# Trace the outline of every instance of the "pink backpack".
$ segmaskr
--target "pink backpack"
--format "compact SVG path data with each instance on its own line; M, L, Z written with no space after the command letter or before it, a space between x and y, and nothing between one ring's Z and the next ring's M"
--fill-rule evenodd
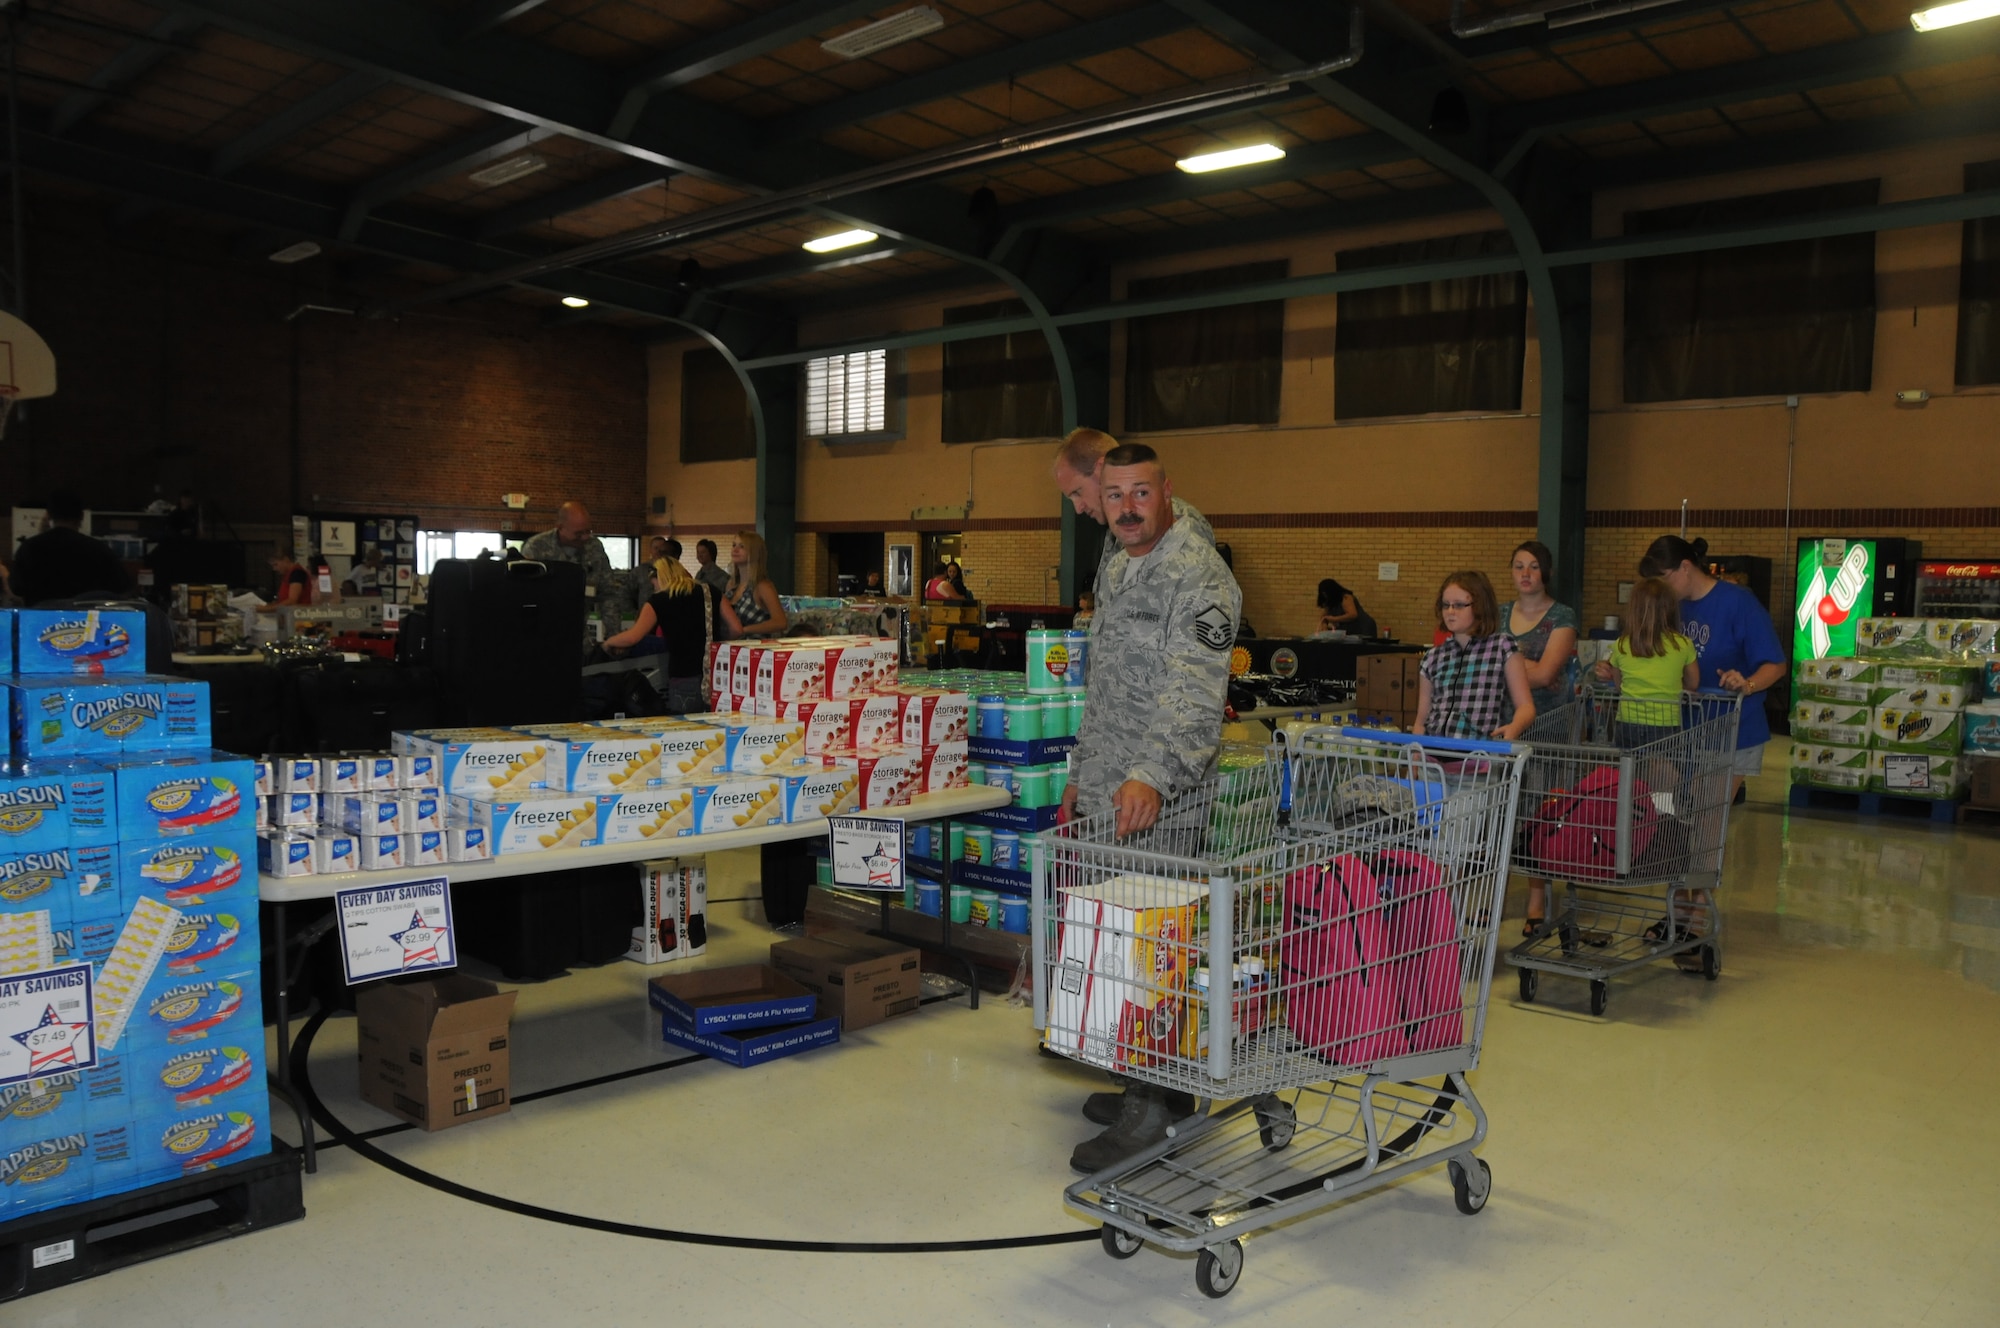
M1344 855L1293 872L1285 882L1286 928L1279 967L1286 992L1286 1021L1294 1036L1309 1049L1339 1064L1358 1065L1395 1054L1400 1038L1399 1011L1386 958L1389 952L1374 874L1358 856Z
M1459 1044L1464 1035L1461 951L1458 922L1443 869L1429 856L1410 850L1389 850L1377 855L1372 868L1393 902L1388 912L1387 936L1391 961L1391 985L1398 995L1406 1052L1430 1051Z
M1613 764L1592 770L1572 789L1549 794L1534 815L1527 838L1527 860L1521 867L1559 879L1579 881L1616 879L1616 822L1621 789L1620 770ZM1659 814L1643 781L1634 778L1631 803L1630 863L1637 863L1659 829Z

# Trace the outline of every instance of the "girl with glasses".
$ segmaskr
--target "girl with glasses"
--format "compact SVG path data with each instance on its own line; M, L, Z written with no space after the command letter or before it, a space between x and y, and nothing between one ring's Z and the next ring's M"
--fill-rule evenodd
M1532 724L1536 709L1528 681L1526 662L1509 633L1501 631L1495 594L1488 578L1477 570L1454 572L1442 583L1436 602L1438 621L1447 638L1428 652L1420 668L1420 686L1415 733L1457 738L1514 740Z

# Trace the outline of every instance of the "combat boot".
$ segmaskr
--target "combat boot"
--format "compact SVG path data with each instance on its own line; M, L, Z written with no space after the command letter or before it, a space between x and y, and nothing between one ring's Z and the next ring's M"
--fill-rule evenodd
M1107 1130L1077 1146L1069 1159L1072 1169L1082 1174L1091 1174L1105 1169L1164 1140L1169 1126L1178 1118L1174 1107L1185 1105L1191 1113L1193 1102L1189 1096L1146 1085L1134 1084L1125 1092L1120 1116Z

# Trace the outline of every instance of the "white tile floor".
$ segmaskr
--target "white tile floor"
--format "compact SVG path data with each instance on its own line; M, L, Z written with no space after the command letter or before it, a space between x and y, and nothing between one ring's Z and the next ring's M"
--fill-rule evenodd
M306 1189L307 1219L5 1306L5 1325L348 1325L386 1322L807 1324L1336 1322L1359 1313L1471 1324L1964 1324L2000 1323L2000 1137L1989 1093L2000 1089L2000 836L1786 812L1778 779L1763 778L1732 828L1727 971L1714 985L1661 966L1615 984L1608 1019L1589 1018L1581 985L1548 980L1536 1006L1518 1005L1510 972L1498 980L1478 1090L1492 1117L1493 1201L1477 1218L1458 1214L1441 1170L1248 1241L1242 1284L1222 1302L1195 1291L1192 1261L1149 1249L1121 1264L1090 1244L952 1255L835 1255L722 1249L594 1232L510 1214L415 1184L344 1148L327 1151ZM440 1176L522 1202L633 1224L736 1235L851 1241L972 1238L1086 1229L1060 1205L1069 1148L1091 1131L1075 1106L1102 1078L1034 1053L1027 1011L993 1000L974 1013L958 1002L851 1036L838 1048L743 1072L705 1062L528 1104L505 1117L433 1136L395 1133L381 1147ZM517 1092L669 1058L640 994L646 971L620 964L521 990L515 1045ZM352 1021L336 1020L319 1037L313 1078L339 1118L362 1130L389 1122L354 1097ZM770 936L741 909L718 908L712 960L754 956ZM750 858L716 863L718 896L756 870Z

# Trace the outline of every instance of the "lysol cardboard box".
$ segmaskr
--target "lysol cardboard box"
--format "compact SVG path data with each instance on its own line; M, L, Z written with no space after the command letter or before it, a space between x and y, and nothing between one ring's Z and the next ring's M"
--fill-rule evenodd
M648 985L648 1003L665 1016L669 1025L700 1034L757 1029L798 1023L816 1018L817 998L798 983L767 965L751 964L656 977Z
M415 982L388 981L362 987L357 994L360 1087L363 1100L432 1132L510 1110L509 1034L516 996L480 979L456 974Z
M830 1015L806 1022L764 1029L737 1031L698 1032L680 1025L671 1015L662 1015L662 1035L664 1041L740 1068L747 1068L839 1042L840 1020Z
M635 928L626 959L648 965L701 956L706 948L706 858L701 856L685 859L667 859L641 864L643 921Z
M836 931L824 935L774 943L770 949L770 966L816 994L822 1013L839 1017L843 1031L851 1032L919 1009L921 994L921 956L916 949L856 932Z
M23 674L82 674L95 676L145 673L145 617L142 611L100 610L20 610L15 617L14 671Z

